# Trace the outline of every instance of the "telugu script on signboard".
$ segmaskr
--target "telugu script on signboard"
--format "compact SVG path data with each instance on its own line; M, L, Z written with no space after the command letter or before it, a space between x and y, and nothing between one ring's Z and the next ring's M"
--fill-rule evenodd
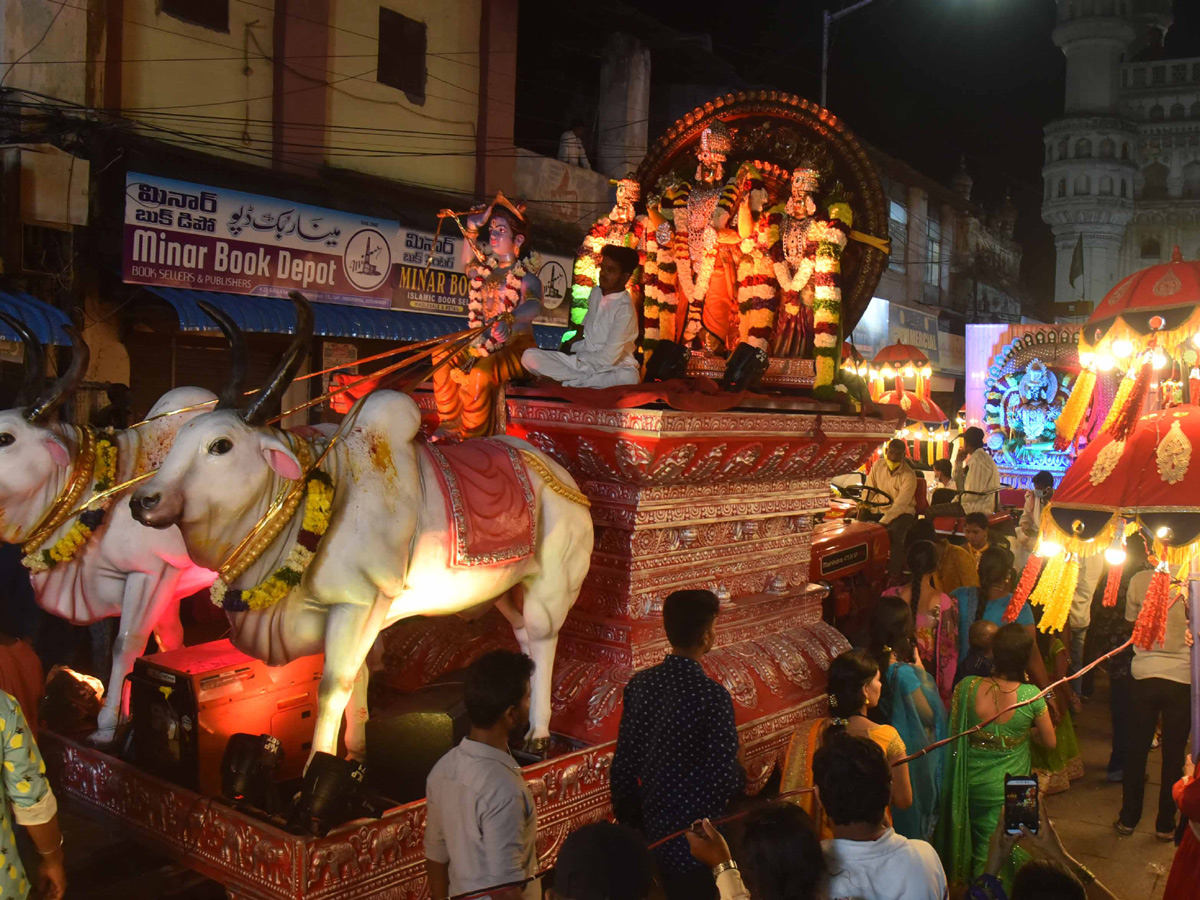
M302 290L313 300L390 308L397 275L394 264L399 223L277 199L132 172L127 174L123 272L125 282L283 298L291 290Z

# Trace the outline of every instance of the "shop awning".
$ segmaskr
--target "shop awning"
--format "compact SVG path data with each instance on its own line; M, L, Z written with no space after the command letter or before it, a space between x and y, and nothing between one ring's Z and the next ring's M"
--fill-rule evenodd
M71 342L63 329L72 323L65 312L27 294L16 292L0 292L0 309L23 322L43 344L67 345ZM16 342L21 339L7 324L0 320L0 339Z
M465 317L446 316L317 302L313 304L315 334L322 337L359 338L403 342L428 340L459 331L466 327ZM217 328L196 302L203 299L225 312L246 332L290 334L294 331L295 316L291 303L282 299L159 287L146 287L149 292L170 304L177 314L181 331L213 331ZM563 329L545 326L535 326L535 337L540 347L553 349L559 346Z

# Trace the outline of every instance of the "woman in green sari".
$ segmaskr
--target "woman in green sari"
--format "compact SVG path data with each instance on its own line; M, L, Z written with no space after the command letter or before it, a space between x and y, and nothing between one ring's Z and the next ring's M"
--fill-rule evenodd
M947 735L947 715L939 694L938 684L926 670L917 649L912 608L909 603L899 597L885 595L879 599L872 613L869 651L885 674L881 698L877 708L878 718L896 730L910 755L916 754ZM937 818L946 752L944 746L908 762L913 802L906 808L893 808L893 826L898 834L911 839L929 840Z
M981 872L986 864L989 838L996 827L1003 804L1005 775L1031 775L1031 737L1044 747L1053 748L1056 743L1055 729L1043 698L1014 710L1015 705L1036 696L1039 688L1026 682L1026 666L1035 643L1023 626L1014 622L999 629L993 640L995 674L987 679L975 676L964 679L955 690L950 728L952 734L960 734L999 713L998 719L982 729L952 742L942 794L943 804L934 839L950 883L966 884ZM1009 884L1014 870L1011 860L1001 878Z

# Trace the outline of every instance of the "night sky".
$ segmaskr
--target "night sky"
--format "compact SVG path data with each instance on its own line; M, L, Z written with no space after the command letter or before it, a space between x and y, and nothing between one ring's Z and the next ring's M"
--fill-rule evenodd
M1023 277L1036 300L1048 300L1053 290L1053 248L1050 231L1040 220L1043 125L1062 114L1065 59L1051 39L1056 14L1053 0L878 0L834 25L829 78L829 106L862 137L929 176L947 183L964 155L975 182L974 200L987 205L998 202L1009 188L1020 212L1016 234L1027 252ZM834 0L751 0L717 3L706 0L629 4L677 30L711 34L714 54L728 61L750 85L780 88L818 100L822 9L850 5ZM1175 25L1166 39L1167 57L1200 56L1200 1L1176 0ZM558 14L558 22L580 22L580 5L571 0L522 0L522 42L535 27L529 17ZM560 47L586 40L586 29L571 28ZM603 4L588 3L584 8L603 20ZM572 73L560 72L555 90L569 85ZM518 117L523 93L532 95L518 82Z

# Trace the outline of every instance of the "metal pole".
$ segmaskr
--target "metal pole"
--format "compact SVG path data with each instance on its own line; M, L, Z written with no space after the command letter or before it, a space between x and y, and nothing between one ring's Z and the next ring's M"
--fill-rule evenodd
M827 9L823 13L823 39L821 77L821 106L827 109L827 76L829 53L830 26L834 22L870 4L874 0L860 0L850 6L836 12L831 12Z
M830 11L826 9L823 13L823 34L821 76L820 104L822 108L827 108L827 76L829 53L829 37L832 18Z

